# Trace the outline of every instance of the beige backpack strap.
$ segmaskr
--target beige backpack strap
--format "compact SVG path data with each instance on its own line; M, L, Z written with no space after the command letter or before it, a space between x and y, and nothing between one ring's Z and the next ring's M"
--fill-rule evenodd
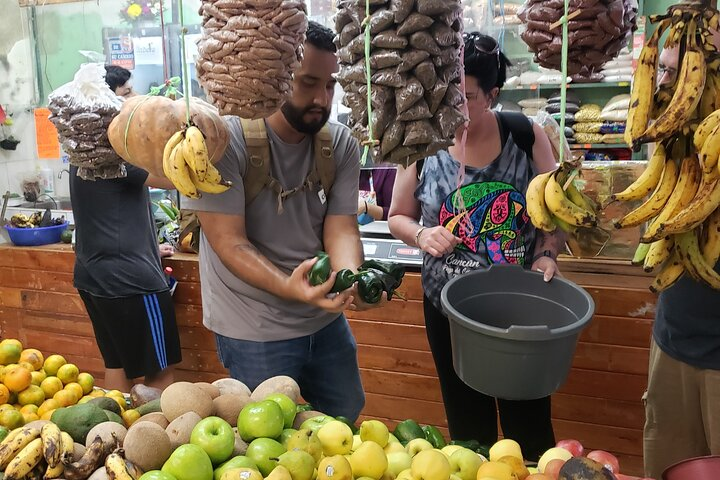
M270 173L271 159L270 146L264 121L263 119L253 120L241 119L242 126L247 152L248 153L246 170L243 180L245 195L245 204L249 205L265 187L271 184L272 180Z
M335 178L336 170L336 165L333 153L333 148L332 137L327 122L318 133L314 137L315 170L326 195L328 195L332 187Z

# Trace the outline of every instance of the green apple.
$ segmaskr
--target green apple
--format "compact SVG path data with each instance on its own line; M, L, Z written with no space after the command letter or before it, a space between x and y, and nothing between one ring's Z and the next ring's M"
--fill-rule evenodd
M286 468L289 472L293 480L312 480L315 472L315 459L308 453L301 450L293 450L284 453L278 457L278 464Z
M292 427L296 415L297 407L291 398L284 394L280 393L274 393L268 396L263 400L270 400L276 402L281 408L284 420L284 426L286 429Z
M318 465L317 472L317 480L353 480L353 475L352 468L348 459L343 455L333 455L335 456L324 457Z
M192 444L185 444L177 448L163 465L161 470L175 477L176 480L213 480L213 468L212 463L207 453L200 446Z
M417 438L408 442L405 448L408 453L413 457L422 451L427 450L431 450L434 448L430 442L425 439Z
M280 436L284 427L284 421L283 412L280 406L275 402L271 400L263 400L263 401L251 403L245 406L241 411L238 417L238 432L240 436L244 441L249 442L257 438L276 438Z
M351 428L343 422L337 420L333 420L319 427L317 435L321 443L324 455L328 456L337 455L342 455L350 453L353 445L353 434Z
M322 446L317 436L317 432L313 432L308 429L301 429L292 434L290 438L288 439L286 447L287 450L302 450L312 455L316 462L319 461L323 453Z
M388 465L388 460L383 449L379 445L374 442L367 441L362 443L350 456L350 462L355 478L364 476L379 480L387 469Z
M394 452L386 455L388 462L388 467L387 471L395 478L404 470L411 468L412 457L408 453L403 450L399 452Z
M300 425L300 429L304 429L306 428L312 431L316 431L325 424L332 421L336 421L332 416L326 415L321 415L313 417L306 420Z
M175 477L168 473L163 472L160 470L153 470L145 473L141 476L139 480L177 480Z
M441 449L441 452L445 454L448 459L450 459L450 458L454 452L465 447L463 447L459 445L447 445Z
M292 480L292 477L288 469L281 465L277 465L272 471L264 480Z
M227 471L231 469L240 468L249 468L253 469L258 470L257 466L254 461L246 456L239 455L241 456L236 456L218 466L214 472L214 480L220 480L223 474Z
M455 474L451 474L449 478L449 480L461 480L461 478Z
M481 457L475 452L467 448L460 448L453 453L449 458L452 473L456 475L462 480L475 480L477 476L477 472L480 465L483 461Z
M289 440L297 430L293 428L287 428L282 431L282 432L278 440L286 449L287 447L287 443Z
M229 459L233 452L235 444L235 435L231 425L226 421L219 417L212 416L204 419L197 423L191 432L190 443L201 447L208 455L213 464L217 465Z
M249 444L246 454L247 457L254 461L263 477L267 476L277 464L277 460L272 459L276 459L286 451L284 447L277 441L269 438L257 438Z
M451 473L450 463L443 453L438 450L430 449L418 452L412 459L411 469L412 475L415 480L448 480Z
M376 443L381 447L385 447L387 445L389 438L389 430L385 424L378 420L366 420L361 423L359 434L362 441L372 441Z
M229 469L223 473L220 480L263 480L262 475L257 470L249 468L243 467Z
M396 452L403 452L407 453L405 447L399 442L390 442L384 447L384 451L388 454Z

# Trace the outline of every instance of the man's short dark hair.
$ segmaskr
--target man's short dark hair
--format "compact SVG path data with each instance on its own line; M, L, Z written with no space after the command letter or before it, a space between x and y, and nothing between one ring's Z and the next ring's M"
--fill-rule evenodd
M334 53L338 50L334 42L334 32L330 29L314 21L309 21L306 37L306 41L318 49Z
M105 81L113 92L115 92L117 88L123 86L130 79L131 75L130 71L122 67L114 65L105 65L106 74Z

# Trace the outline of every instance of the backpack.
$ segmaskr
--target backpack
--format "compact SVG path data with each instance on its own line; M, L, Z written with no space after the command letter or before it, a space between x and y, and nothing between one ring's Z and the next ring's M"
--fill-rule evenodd
M532 161L533 157L532 151L535 139L532 123L525 115L519 112L497 112L501 127L501 135L502 145L504 145L508 138L511 132L515 144L527 155L528 159ZM420 179L424 162L424 158L417 161L417 178Z
M314 137L313 141L314 163L313 168L303 184L287 192L271 174L271 151L264 119L253 120L241 119L243 133L248 154L246 172L243 178L246 206L252 203L259 193L266 188L271 189L278 196L279 204L278 212L282 213L282 200L305 188L320 184L326 196L330 191L335 178L336 166L333 154L332 138L329 127L326 123Z

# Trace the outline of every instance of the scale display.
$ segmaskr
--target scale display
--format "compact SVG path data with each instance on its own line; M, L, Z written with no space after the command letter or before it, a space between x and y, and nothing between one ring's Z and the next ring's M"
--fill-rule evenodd
M362 241L365 257L367 259L386 260L408 265L422 265L423 257L422 251L416 247L411 247L398 240L392 239L363 238Z

